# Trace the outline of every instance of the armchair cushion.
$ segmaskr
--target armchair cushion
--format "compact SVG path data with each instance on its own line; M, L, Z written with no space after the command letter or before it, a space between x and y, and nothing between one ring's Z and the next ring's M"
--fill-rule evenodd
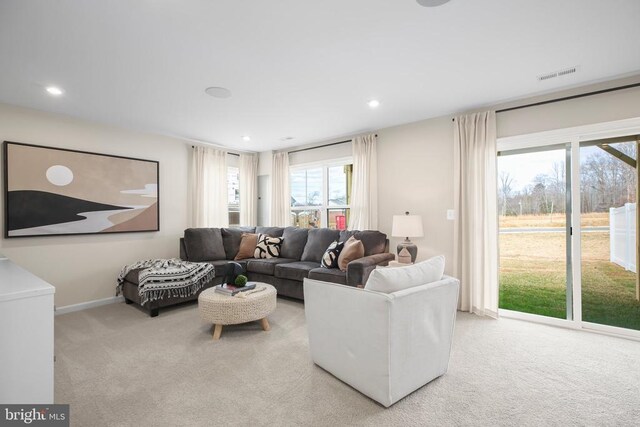
M390 293L441 280L444 273L445 257L441 255L433 257L428 260L410 266L381 269L377 269L371 272L370 276L366 282L365 289L379 292Z

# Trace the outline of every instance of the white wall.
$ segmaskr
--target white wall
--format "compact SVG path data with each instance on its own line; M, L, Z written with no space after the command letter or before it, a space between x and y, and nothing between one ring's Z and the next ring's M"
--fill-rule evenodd
M114 296L117 276L123 265L142 259L175 257L179 255L178 241L187 225L187 177L188 157L191 144L178 139L125 130L91 123L61 116L0 104L0 140L90 151L100 153L155 160L160 162L160 232L129 233L77 236L38 237L2 239L0 251L19 265L27 269L56 287L55 301L58 307Z
M498 137L503 137L526 134L548 130L565 128L637 117L640 117L640 86L631 89L609 92L587 97L579 98L527 108L504 112L497 115L497 131ZM520 105L537 102L545 99L562 97L604 89L610 87L622 86L640 82L639 76L574 89L554 94L519 101L502 106L497 106L496 110L514 105Z
M396 246L403 238L391 238L392 215L407 212L423 216L424 237L411 239L418 247L418 261L437 254L444 254L447 260L446 271L449 275L453 256L453 222L446 219L446 210L453 207L453 129L451 117L443 117L390 128L378 130L378 190L379 204L378 215L379 229L390 237L390 251L395 253Z

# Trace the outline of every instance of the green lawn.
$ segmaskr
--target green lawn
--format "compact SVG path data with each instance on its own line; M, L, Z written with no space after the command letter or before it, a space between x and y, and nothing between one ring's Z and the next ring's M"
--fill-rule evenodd
M564 234L553 235L541 233L528 235L522 234L501 235L500 240L501 261L500 276L500 308L566 319L566 284L565 268L564 259ZM627 271L608 260L608 233L590 233L583 236L582 289L583 321L640 330L640 303L635 297L635 273Z

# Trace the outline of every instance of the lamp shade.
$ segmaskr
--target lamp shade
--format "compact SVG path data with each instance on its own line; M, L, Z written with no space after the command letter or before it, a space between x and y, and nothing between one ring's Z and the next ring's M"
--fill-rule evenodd
M392 225L392 237L423 237L423 228L421 215L394 215Z

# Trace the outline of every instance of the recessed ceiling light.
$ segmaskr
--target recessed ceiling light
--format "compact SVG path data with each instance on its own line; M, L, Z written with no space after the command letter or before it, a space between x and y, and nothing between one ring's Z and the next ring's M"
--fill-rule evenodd
M368 101L367 105L371 108L377 108L380 104L381 103L377 100L373 99L373 100Z
M221 87L210 87L204 90L206 91L204 92L211 96L217 98L227 98L231 97L231 93L228 89Z
M53 86L50 86L46 87L47 94L48 93L53 96L59 96L63 94L64 93L63 90L57 87Z
M289 141L294 139L294 137L290 136L286 136L288 137L284 137L280 138L280 141Z
M245 136L247 135L243 136L242 135L242 140L246 142L249 142L251 140L250 136Z
M417 3L425 7L435 7L440 6L450 1L451 0L417 0Z

